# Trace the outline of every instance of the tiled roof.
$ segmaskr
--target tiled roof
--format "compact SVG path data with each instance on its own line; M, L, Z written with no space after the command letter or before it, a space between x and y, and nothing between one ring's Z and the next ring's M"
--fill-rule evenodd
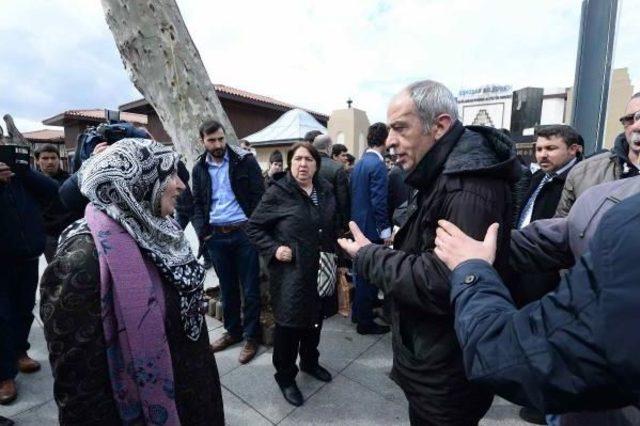
M34 142L43 141L64 141L64 131L60 130L50 129L43 129L35 131L25 132L24 131L23 136L27 139Z
M294 105L277 100L273 98L249 92L224 85L220 84L214 84L216 91L249 99L253 100L267 103L293 109L300 107ZM325 114L304 109L313 114L323 116L327 118L329 117Z
M222 97L228 96L226 97L235 97L280 107L287 110L291 109L295 109L300 107L265 96L249 92L221 84L213 84L217 94ZM122 110L139 107L148 103L144 99L140 99L121 105L118 107ZM300 108L314 115L328 120L329 116L325 114L302 108Z
M95 120L102 121L106 119L105 113L105 109L79 109L77 110L67 110L62 113L47 119L43 120L43 124L48 125L55 125L62 126L64 119L73 118ZM128 112L121 112L120 119L129 122L146 125L148 122L147 116L143 114L132 113Z

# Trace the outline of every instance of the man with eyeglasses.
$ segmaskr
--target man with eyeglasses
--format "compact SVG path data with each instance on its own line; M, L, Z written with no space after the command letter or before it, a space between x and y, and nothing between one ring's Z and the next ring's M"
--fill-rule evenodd
M640 92L633 94L626 107L625 115L619 119L624 128L624 132L617 137L614 143L614 147L608 152L596 155L585 160L576 165L567 176L562 195L555 216L566 217L576 199L587 189L598 184L639 175L638 162L640 155Z

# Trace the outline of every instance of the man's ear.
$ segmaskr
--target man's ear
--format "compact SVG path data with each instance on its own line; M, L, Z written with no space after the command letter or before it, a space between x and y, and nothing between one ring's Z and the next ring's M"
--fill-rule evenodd
M453 124L454 121L450 115L446 114L440 114L436 119L434 124L432 127L433 135L436 140L440 139L450 128Z
M569 152L574 156L576 156L580 151L580 146L577 144L573 144L569 146Z

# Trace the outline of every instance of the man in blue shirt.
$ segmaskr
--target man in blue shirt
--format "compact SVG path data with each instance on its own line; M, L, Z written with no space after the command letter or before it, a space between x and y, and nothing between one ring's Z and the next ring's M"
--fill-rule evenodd
M224 326L227 332L212 344L213 352L220 351L242 340L244 335L246 342L239 356L239 362L244 364L250 361L257 352L260 329L260 298L258 254L245 233L244 226L263 195L264 187L260 168L252 153L226 144L224 127L216 121L210 119L200 127L199 132L205 151L198 159L193 169L193 185L194 215L192 221L200 242L209 253L219 280L223 306ZM241 306L240 289L242 289L244 306L241 319Z

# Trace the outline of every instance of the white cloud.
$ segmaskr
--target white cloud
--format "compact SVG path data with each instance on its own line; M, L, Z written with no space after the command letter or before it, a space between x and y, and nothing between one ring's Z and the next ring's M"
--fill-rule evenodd
M439 79L453 90L490 83L509 84L514 86L563 87L573 84L581 4L582 0L494 1L363 0L357 1L332 0L303 2L291 0L272 2L237 0L225 3L202 0L178 0L184 19L213 81L250 91L323 112L345 107L347 98L351 97L356 107L366 110L372 122L385 119L386 103L391 95L413 80L425 78ZM39 0L4 4L0 20L0 36L14 44L13 52L20 60L0 62L0 112L19 109L19 116L34 121L72 107L112 107L138 97L122 66L98 1ZM633 7L633 1L625 1L622 5L614 67L627 67L636 83L640 77L640 61L634 47L640 45L640 36L635 29L640 18L640 8ZM18 94L7 100L4 91ZM29 54L16 53L21 48Z

